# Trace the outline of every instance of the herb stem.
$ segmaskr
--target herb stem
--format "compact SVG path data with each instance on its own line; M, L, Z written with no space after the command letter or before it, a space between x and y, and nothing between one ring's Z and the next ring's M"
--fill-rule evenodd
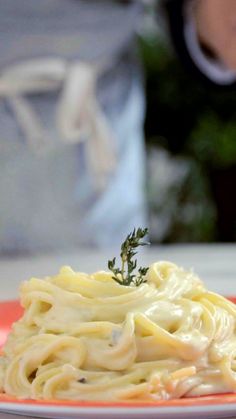
M142 241L142 238L146 236L148 232L147 228L143 229L138 227L137 232L135 228L132 233L130 233L122 244L121 247L120 258L121 256L121 269L116 267L115 268L116 258L108 261L108 267L112 272L114 276L112 278L121 285L128 286L132 284L138 286L146 282L145 276L148 270L148 268L139 267L137 275L134 272L137 266L137 260L132 260L136 253L135 249L140 246L150 244Z
M125 262L124 257L121 257L122 262L121 271L121 277L124 278L125 268Z

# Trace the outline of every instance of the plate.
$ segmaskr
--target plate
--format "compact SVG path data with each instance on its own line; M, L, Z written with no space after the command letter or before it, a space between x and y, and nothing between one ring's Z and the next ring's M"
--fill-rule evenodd
M51 401L18 400L4 395L0 395L0 412L5 413L11 413L25 416L31 416L43 418L68 419L76 418L77 419L113 419L117 418L148 419L170 419L199 418L203 419L216 418L229 418L236 417L236 394L220 394L218 395L167 401L149 402L121 402L117 403L103 402ZM23 311L18 301L8 301L6 302L0 302L0 347L3 345L11 328L11 324L21 317ZM236 297L229 298L236 303Z

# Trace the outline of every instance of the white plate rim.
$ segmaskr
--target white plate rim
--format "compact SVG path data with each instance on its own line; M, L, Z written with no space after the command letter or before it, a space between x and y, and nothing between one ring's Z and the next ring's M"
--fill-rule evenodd
M0 412L8 413L7 412L18 414L47 414L74 415L89 415L93 417L112 417L110 416L128 417L147 417L152 415L174 417L184 413L184 415L188 414L195 415L200 414L200 415L209 413L213 414L215 413L220 414L220 412L224 413L226 418L227 413L236 415L236 403L199 405L200 406L139 406L118 406L120 407L102 406L91 407L71 406L35 405L33 403L29 405L21 403L0 402Z

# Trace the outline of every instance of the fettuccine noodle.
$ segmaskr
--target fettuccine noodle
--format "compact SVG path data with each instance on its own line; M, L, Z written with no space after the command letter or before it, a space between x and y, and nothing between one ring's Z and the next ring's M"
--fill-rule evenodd
M139 286L123 286L114 281L111 274L104 272L98 272L92 275L74 272L70 267L63 267L57 276L42 279L32 278L21 285L21 303L25 310L23 317L14 324L0 358L0 392L19 398L77 400L150 400L167 399L236 391L236 335L235 331L236 309L233 303L214 293L208 292L199 278L192 272L187 272L170 262L158 262L151 265L146 276L147 282Z

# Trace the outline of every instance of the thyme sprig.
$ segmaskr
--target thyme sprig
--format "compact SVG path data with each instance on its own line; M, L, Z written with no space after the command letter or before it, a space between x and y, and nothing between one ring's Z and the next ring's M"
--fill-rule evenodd
M121 247L120 258L121 256L121 268L115 266L116 264L116 259L115 257L111 260L108 261L108 268L113 274L113 279L121 285L128 286L133 283L136 287L146 282L145 276L148 270L148 267L140 267L138 270L138 274L134 272L137 266L137 260L132 258L137 254L136 248L140 246L148 245L149 243L141 240L148 234L148 229L137 228L137 232L135 228L132 233L130 233L122 244Z

